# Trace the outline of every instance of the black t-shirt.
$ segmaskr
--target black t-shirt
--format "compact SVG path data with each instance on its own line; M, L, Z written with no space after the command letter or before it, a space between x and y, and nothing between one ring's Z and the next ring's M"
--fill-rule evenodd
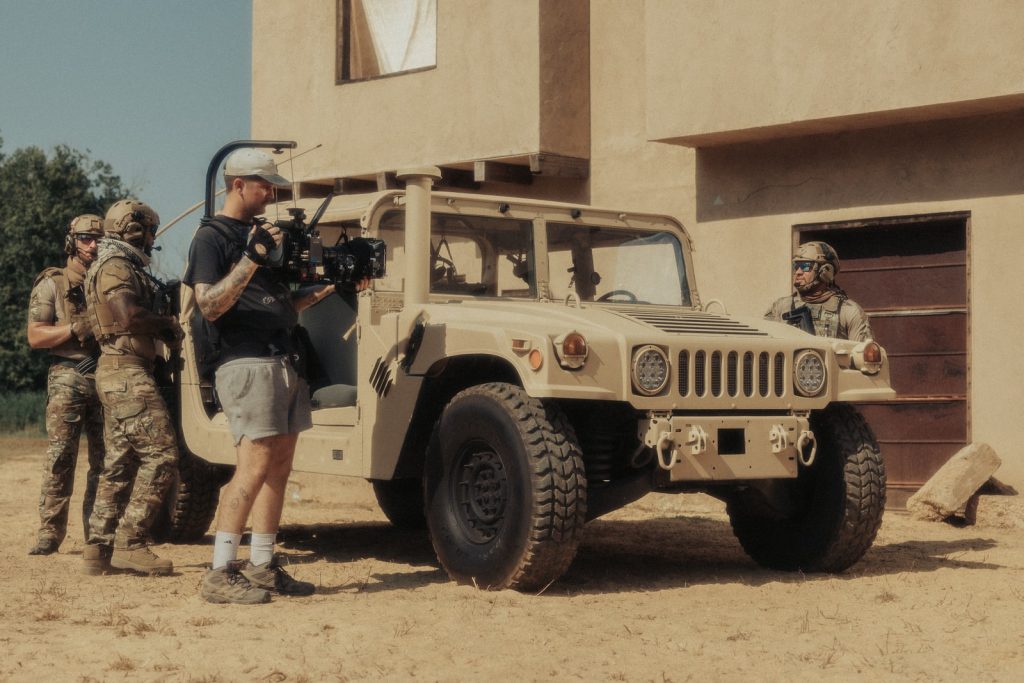
M213 323L220 336L221 350L220 362L241 357L257 357L292 352L291 335L299 317L291 301L291 293L288 287L271 268L259 267L234 305ZM236 239L230 239L211 224L203 224L195 234L190 248L187 268L182 281L192 287L200 283L212 285L222 280L241 257L252 225L223 216L217 216L216 220L234 232Z

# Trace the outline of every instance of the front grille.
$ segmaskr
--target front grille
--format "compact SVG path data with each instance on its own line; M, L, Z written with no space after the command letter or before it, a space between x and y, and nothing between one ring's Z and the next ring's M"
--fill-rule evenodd
M680 396L713 397L755 397L755 388L760 397L767 398L770 394L779 397L785 396L786 378L786 353L778 352L773 356L767 352L739 351L733 350L726 353L717 350L709 352L702 350L681 350L678 355L678 391Z
M685 350L680 352L678 360L678 379L679 395L686 397L689 393L689 352Z
M721 396L722 390L722 354L718 351L714 351L711 357L711 392L713 396Z
M695 354L694 363L694 391L697 396L702 397L705 395L706 385L706 353L703 351L699 351Z
M759 361L758 365L759 371L758 375L759 389L760 396L767 397L769 392L769 354L765 352L761 352L759 355Z
M782 397L785 377L785 357L783 353L780 352L775 354L775 363L774 384L775 394Z
M743 355L743 387L744 395L748 397L753 396L753 370L754 366L753 359L753 353L748 351Z
M737 382L738 378L738 355L735 351L729 352L727 363L727 392L729 396L737 396L738 392Z

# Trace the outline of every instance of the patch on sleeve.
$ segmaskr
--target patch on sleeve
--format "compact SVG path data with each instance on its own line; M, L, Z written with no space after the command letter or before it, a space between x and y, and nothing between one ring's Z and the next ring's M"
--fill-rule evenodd
M53 323L56 319L55 298L56 292L52 282L48 278L39 282L32 290L29 303L28 318L28 322L36 322Z
M96 286L97 290L108 296L117 291L125 290L134 292L134 285L135 281L130 264L125 259L115 258L105 262L96 276Z

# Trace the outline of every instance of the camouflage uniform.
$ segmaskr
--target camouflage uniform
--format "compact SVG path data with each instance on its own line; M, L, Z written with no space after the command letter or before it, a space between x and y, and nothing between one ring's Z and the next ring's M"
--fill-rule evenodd
M47 381L46 427L48 439L39 506L40 522L38 537L41 546L51 540L56 547L66 537L70 498L72 494L81 434L84 430L87 439L89 467L83 505L83 521L85 540L89 539L88 520L93 508L99 475L103 465L103 418L96 392L92 369L78 364L95 357L98 351L95 339L90 337L83 342L73 336L69 340L49 350L52 358ZM37 277L30 298L28 321L63 326L85 316L83 289L84 266L70 257L65 268L48 268Z
M119 292L134 293L142 304L152 309L156 295L155 287L144 271L149 261L143 252L122 241L109 238L101 242L97 260L88 273L86 291L90 317L102 352L96 372L97 391L105 413L104 433L107 454L90 523L91 543L129 550L147 546L151 529L175 475L178 459L175 428L153 375L153 364L157 351L156 340L151 336L129 333L116 323L106 302Z
M805 302L797 293L776 300L765 315L766 319L783 321L783 315L804 306L809 309L816 336L863 341L873 338L867 315L861 307L842 293L836 292L825 301L818 303Z

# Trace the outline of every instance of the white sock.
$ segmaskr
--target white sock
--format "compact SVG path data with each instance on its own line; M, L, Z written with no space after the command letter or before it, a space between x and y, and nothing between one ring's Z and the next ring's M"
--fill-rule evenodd
M219 569L224 567L230 562L237 558L238 547L241 539L241 534L234 534L227 532L215 531L214 548L213 569Z
M250 544L251 550L250 562L254 565L263 565L273 560L274 546L276 539L276 533L257 533L253 532L251 536Z

